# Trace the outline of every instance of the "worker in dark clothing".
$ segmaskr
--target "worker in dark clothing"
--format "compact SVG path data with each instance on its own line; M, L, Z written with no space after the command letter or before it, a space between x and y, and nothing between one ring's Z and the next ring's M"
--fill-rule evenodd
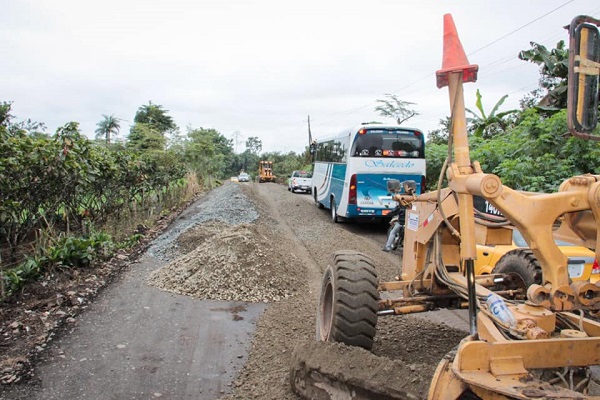
M404 229L406 207L400 204L399 204L387 215L392 217L393 220L395 216L399 216L395 220L393 228L389 231L388 238L386 244L383 248L382 251L390 252L394 246L394 242L400 233L400 229Z

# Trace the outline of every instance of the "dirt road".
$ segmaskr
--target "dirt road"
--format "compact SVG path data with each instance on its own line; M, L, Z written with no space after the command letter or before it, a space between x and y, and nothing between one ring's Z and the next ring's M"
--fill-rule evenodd
M381 279L392 279L398 272L400 254L380 251L385 239L385 227L380 225L332 224L327 211L316 209L308 195L289 193L284 186L268 183L237 184L228 182L190 207L139 261L131 264L120 279L107 289L78 321L46 350L36 368L34 378L26 383L3 389L2 399L153 399L214 399L223 396L229 399L298 399L289 386L289 366L295 344L314 340L314 316L322 272L334 251L344 249L361 251L373 258ZM380 318L373 354L393 359L404 368L404 375L390 378L409 382L405 389L423 398L437 362L466 335L464 331L418 317ZM361 352L345 351L345 357L328 360L342 368L356 369L365 358Z

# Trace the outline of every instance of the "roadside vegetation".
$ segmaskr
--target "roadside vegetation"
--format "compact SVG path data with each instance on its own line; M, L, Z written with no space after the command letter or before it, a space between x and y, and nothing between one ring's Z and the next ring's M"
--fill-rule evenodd
M7 299L28 281L60 269L91 268L95 262L112 256L117 249L134 245L156 220L192 199L196 195L245 170L254 179L259 159L273 161L275 175L282 184L293 170L311 170L311 162L308 145L302 153L263 152L260 137L248 137L245 152L235 153L233 141L214 129L188 127L183 133L164 107L150 102L138 108L127 136L116 115L102 115L92 140L82 133L77 122L69 122L48 135L43 124L27 120L18 121L11 113L11 102L1 102L0 108L0 299ZM473 108L468 110L468 125L472 159L480 162L485 172L497 174L505 184L516 189L543 192L556 191L559 183L573 175L587 173L600 174L600 147L597 142L579 140L566 135L566 64L569 50L560 41L555 49L549 50L535 43L518 57L540 65L540 86L522 100L520 110L500 110L507 96L502 97L487 113L482 96L478 91ZM427 133L427 188L435 189L448 148L449 118L440 122L440 128ZM385 99L377 101L376 112L401 124L419 114L412 109L413 103L399 99L397 95L387 94Z
M1 295L3 299L17 290L27 281L56 268L90 267L96 260L110 257L116 248L133 244L141 235L126 226L142 227L157 216L189 198L197 188L195 175L190 174L184 162L169 150L151 150L142 152L123 144L110 144L108 139L94 142L82 135L76 122L70 122L59 128L54 135L47 135L40 131L40 124L15 122L10 113L10 103L2 103L0 117L0 255L2 263Z
M271 153L261 154L262 144L258 137L250 137L246 143L246 150L240 154L235 154L232 141L214 129L188 128L184 135L164 107L150 102L138 108L128 135L123 139L121 121L113 115L102 115L92 140L82 133L77 122L68 122L49 135L44 125L30 120L18 121L11 113L11 102L1 102L0 110L0 299L5 300L18 291L29 281L53 273L75 268L92 268L97 262L110 258L117 250L135 245L155 222L192 199L199 193L210 189L243 170L253 174L262 156L276 162L275 173L283 177L290 171L309 165L308 159L302 155Z
M474 102L475 108L468 110L467 115L471 160L479 161L484 172L498 175L504 184L515 189L536 192L552 192L557 190L561 182L572 176L585 173L600 174L600 146L598 141L586 141L568 135L566 110L567 92L568 50L561 40L554 49L549 50L539 44L531 42L532 48L521 52L518 58L540 65L539 87L520 101L520 109L500 111L507 96L503 96L487 113L483 103L483 96L478 92ZM428 141L426 149L427 165L427 187L432 189L436 187L442 165L448 152L449 118L440 122L440 129L428 133Z

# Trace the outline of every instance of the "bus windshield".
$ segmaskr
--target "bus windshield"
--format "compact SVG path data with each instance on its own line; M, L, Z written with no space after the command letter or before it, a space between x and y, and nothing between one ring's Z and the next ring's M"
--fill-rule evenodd
M354 142L350 153L352 157L417 158L424 158L424 149L423 136L421 132L405 129L361 129Z

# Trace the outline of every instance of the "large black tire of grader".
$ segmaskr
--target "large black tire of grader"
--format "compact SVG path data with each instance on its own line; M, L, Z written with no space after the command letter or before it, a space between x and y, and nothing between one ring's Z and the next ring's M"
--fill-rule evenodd
M516 249L508 252L500 258L492 272L493 273L516 274L520 276L524 283L526 288L533 284L542 284L542 272L540 264L530 249Z
M377 289L378 279L376 271L372 264L372 260L360 253L348 251L338 251L333 255L332 259L323 276L320 298L317 314L316 328L317 340L343 343L352 346L358 346L370 350L372 347L376 329L379 294Z

